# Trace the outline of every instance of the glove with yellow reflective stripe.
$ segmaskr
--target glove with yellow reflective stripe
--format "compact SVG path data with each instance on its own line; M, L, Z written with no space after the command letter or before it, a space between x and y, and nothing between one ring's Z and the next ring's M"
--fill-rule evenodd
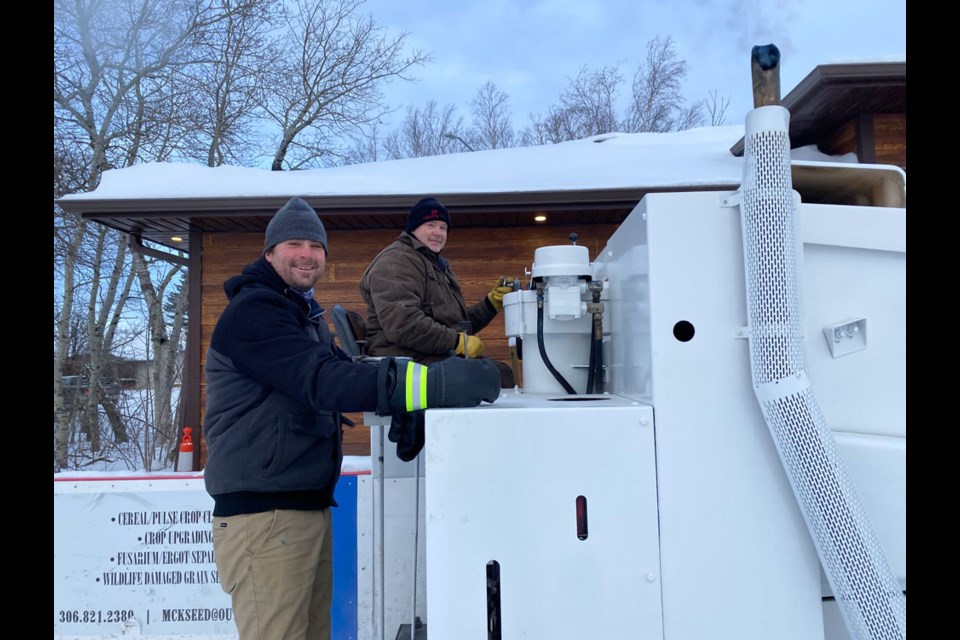
M474 407L484 401L492 403L500 396L500 376L496 365L490 359L467 359L451 357L426 366L406 359L385 358L381 360L378 380L379 396L377 414L383 416L432 408L455 407Z
M401 460L410 461L416 457L424 445L425 434L425 409L443 407L471 407L479 405L482 401L493 402L500 394L500 377L496 365L490 359L466 359L453 357L428 365L421 365L405 359L401 360L387 357L381 360L378 378L379 396L377 413L382 416L392 415L388 439L397 445L396 454Z

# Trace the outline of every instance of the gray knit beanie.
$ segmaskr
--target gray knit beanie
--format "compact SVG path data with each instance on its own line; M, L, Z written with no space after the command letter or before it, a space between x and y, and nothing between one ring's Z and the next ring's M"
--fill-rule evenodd
M263 253L265 253L278 243L293 239L307 240L321 243L327 253L329 253L326 231L318 215L312 207L300 197L293 197L282 207L278 211L269 222L266 229Z

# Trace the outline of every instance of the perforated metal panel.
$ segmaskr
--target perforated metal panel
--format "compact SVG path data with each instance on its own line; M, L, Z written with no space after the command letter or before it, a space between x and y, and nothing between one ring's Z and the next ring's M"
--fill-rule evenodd
M776 442L796 494L818 546L820 558L853 638L897 639L905 637L905 600L882 549L874 536L858 494L848 479L833 437L828 428L809 385L803 384L802 390L763 402L762 410Z
M741 213L748 311L750 355L753 387L849 632L853 638L898 639L906 637L905 597L883 553L811 389L805 368L798 269L799 258L790 165L789 113L780 106L758 108L747 115Z
M743 225L746 279L751 340L751 352L756 354L752 362L754 382L758 384L779 380L803 368L802 321L799 310L797 233L795 228L794 201L790 172L789 141L786 131L761 131L746 139L747 167L743 184L743 204L741 210Z

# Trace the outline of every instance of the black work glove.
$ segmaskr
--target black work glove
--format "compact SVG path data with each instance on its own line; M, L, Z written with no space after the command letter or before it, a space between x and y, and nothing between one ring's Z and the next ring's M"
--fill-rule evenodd
M402 412L393 414L388 434L388 439L397 444L396 454L402 461L411 461L416 457L423 447L425 442L425 420L424 411Z
M451 357L429 365L424 365L392 358L383 358L379 364L378 387L379 400L376 414L383 416L442 407L474 407L484 401L492 403L500 396L500 375L496 366L490 359L469 359Z

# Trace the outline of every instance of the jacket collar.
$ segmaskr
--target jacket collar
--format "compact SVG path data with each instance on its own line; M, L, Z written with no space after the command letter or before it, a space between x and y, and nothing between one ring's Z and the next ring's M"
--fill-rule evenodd
M319 322L325 310L311 296L309 299L287 285L262 254L258 259L244 268L240 275L232 277L225 282L224 289L228 299L232 299L244 287L248 285L265 286L291 300L314 322Z
M426 245L420 241L412 234L404 230L400 235L399 240L408 242L414 249L429 259L432 263L436 264L441 272L446 272L449 262L440 254L433 251Z

